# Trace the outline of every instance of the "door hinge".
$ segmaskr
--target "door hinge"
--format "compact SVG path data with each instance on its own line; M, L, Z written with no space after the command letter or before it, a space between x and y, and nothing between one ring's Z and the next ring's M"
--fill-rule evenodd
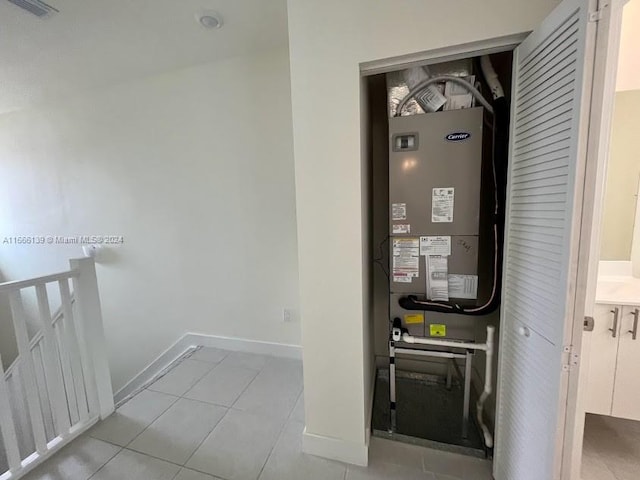
M589 22L597 22L602 19L604 9L609 7L609 0L605 0L607 1L599 1L597 10L589 12L588 19L589 17Z
M574 351L574 345L563 346L563 350L562 371L569 371L578 365L579 361L579 354Z

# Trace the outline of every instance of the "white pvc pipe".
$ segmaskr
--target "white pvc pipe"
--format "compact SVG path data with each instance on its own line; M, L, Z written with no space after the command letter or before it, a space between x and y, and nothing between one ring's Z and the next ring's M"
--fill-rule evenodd
M484 404L489 395L492 393L492 377L493 369L492 365L493 361L495 326L487 326L486 352L485 375L485 382L484 389L476 405L478 423L482 431L487 448L493 448L493 437L487 426L483 420L483 414Z
M459 342L447 340L443 340L432 338L415 337L408 334L407 332L402 335L402 341L406 343L449 347L466 349L481 350L486 350L487 348L486 344L482 344L463 342Z
M459 348L486 351L485 376L485 380L484 389L477 403L477 421L483 433L485 444L488 448L493 448L493 437L489 429L483 420L484 403L492 392L492 387L494 343L495 326L488 325L487 332L486 343L482 344L464 342L460 342L430 338L414 337L405 332L402 336L402 341L406 343L448 347L453 348Z

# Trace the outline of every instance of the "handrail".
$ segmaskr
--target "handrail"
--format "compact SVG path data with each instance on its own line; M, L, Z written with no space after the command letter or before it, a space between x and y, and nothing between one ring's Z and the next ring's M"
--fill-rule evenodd
M38 285L38 284L56 282L56 281L65 280L78 276L79 272L74 269L68 271L56 273L30 279L11 281L0 284L0 293L4 293L30 287Z

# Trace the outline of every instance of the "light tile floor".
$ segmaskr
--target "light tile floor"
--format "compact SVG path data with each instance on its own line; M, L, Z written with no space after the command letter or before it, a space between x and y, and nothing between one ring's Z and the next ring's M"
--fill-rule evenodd
M605 416L593 415L588 414L586 418L582 465L582 480L637 480L640 476L640 422Z
M202 348L119 408L113 415L96 426L27 476L27 480L353 480L380 479L414 480L491 480L491 465L488 461L372 438L370 448L370 466L365 469L300 453L304 420L301 361L206 348Z

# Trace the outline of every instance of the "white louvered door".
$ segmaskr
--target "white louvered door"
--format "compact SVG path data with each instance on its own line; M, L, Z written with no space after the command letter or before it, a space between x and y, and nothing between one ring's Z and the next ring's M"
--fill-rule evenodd
M562 366L568 361L562 347L571 344L576 296L577 261L583 202L588 119L596 23L590 21L589 12L596 8L586 0L565 0L552 13L515 51L510 148L509 176L501 330L501 345L494 473L496 480L554 480L560 477L569 374Z

